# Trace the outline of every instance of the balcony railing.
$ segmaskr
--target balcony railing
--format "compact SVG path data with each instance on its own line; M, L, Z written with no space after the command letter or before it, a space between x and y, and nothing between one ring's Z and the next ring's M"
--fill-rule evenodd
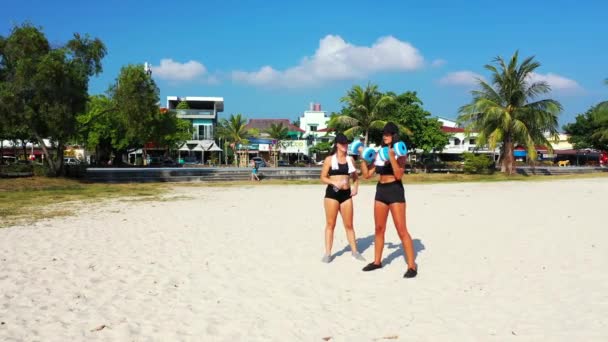
M208 110L188 109L175 109L176 114L179 115L187 116L194 115L199 115L212 117L215 115L214 114L213 110Z
M193 133L192 140L214 140L214 138L213 134L201 134Z

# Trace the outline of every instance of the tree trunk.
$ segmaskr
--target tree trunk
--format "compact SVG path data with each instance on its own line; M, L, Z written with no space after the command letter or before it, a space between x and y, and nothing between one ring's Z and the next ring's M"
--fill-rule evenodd
M513 143L510 138L505 140L504 145L503 165L501 169L502 171L504 168L504 172L508 175L513 175L514 171L514 164L513 147Z
M3 159L4 155L3 146L3 140L4 142L3 138L0 137L0 164L4 164L4 157Z
M365 133L364 145L367 146L368 146L368 145L369 129L367 129Z
M50 169L54 174L56 171L55 163L51 157L49 152L45 144L43 139L37 134L35 134L35 138L42 150L44 156Z
M21 140L21 143L23 151L24 158L25 160L29 160L28 156L27 158L27 153L26 142L23 140Z
M60 141L57 145L57 160L55 166L56 164L55 176L59 176L63 174L64 151L65 147Z

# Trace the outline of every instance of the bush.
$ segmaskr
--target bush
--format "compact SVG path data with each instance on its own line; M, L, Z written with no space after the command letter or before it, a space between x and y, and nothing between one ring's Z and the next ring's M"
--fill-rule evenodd
M446 162L446 167L449 169L463 170L463 166L462 162L458 161L448 161L450 162Z
M308 165L304 162L300 161L301 162L297 162L293 164L294 166L299 167L305 167Z
M4 166L3 169L5 172L12 173L21 173L32 172L32 165L30 164L12 164L10 165Z
M40 164L36 164L33 166L33 170L34 176L49 176L50 174L50 170L46 165Z
M463 169L465 173L476 174L490 174L494 172L494 163L491 157L481 154L477 155L470 153L463 153L464 160L464 164Z

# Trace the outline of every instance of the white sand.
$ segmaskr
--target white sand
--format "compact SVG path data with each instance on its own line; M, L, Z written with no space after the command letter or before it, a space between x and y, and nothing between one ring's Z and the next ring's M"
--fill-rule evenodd
M385 249L385 268L374 272L362 273L363 263L342 252L347 244L340 220L333 252L339 254L330 265L319 262L323 253L323 186L248 186L244 188L176 188L174 193L191 198L164 202L107 202L97 207L92 203L78 216L41 221L33 226L0 229L0 341L265 341L319 341L328 336L333 341L407 340L412 341L531 341L607 341L608 333L608 178L546 182L426 185L406 185L409 228L418 250L419 277L410 280L401 278L406 268L397 235L390 220ZM361 251L368 260L373 259L373 186L363 186L355 201L355 225Z

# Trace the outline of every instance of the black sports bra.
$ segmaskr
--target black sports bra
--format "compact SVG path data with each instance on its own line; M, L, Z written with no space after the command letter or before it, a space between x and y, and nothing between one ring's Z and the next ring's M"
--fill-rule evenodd
M331 168L330 169L328 173L328 176L341 175L349 175L348 170L348 164L346 163L342 164L338 164L338 168L339 169L335 170Z
M375 166L376 170L376 173L380 175L394 175L394 173L392 165L390 162L388 162L384 164L386 165L381 166L377 165Z

